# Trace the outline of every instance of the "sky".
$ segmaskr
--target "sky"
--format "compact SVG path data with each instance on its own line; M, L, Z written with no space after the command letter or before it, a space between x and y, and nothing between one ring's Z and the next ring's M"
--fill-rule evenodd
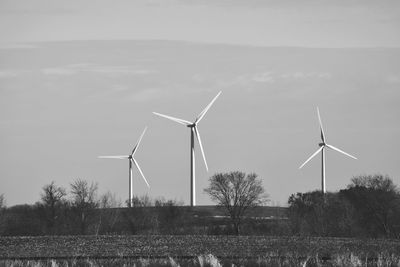
M97 159L102 155L124 155L131 151L144 128L149 127L135 156L151 186L147 188L138 172L134 169L134 194L173 199L188 204L190 191L189 166L190 131L186 127L153 115L153 111L192 121L218 92L223 92L201 122L199 128L209 168L207 173L196 143L196 175L197 205L208 205L213 203L203 190L212 174L237 170L258 174L273 205L286 205L289 194L320 189L320 157L315 158L299 171L299 166L317 149L320 141L316 107L320 109L327 142L357 157L353 160L333 151L327 151L326 184L328 192L344 189L355 175L382 173L388 175L400 186L400 169L397 153L400 147L400 104L400 3L396 1L287 0L247 1L122 1L0 0L0 194L4 194L8 206L39 201L41 188L52 181L69 189L69 184L79 178L99 183L99 193L114 192L123 202L128 196L128 161Z

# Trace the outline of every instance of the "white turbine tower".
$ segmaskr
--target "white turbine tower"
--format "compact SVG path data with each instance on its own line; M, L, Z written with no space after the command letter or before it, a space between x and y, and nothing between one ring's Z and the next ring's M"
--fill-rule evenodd
M320 152L321 152L322 158L321 181L321 185L323 194L327 193L326 192L325 179L325 156L324 152L325 148L329 148L345 155L354 159L358 159L357 158L333 146L326 143L326 138L324 132L320 115L318 107L317 108L317 112L319 121L321 137L322 142L320 143L319 144L320 148L305 161L299 168L300 169L306 164L314 157Z
M140 137L138 141L129 155L117 156L100 156L97 158L117 159L129 159L129 195L128 206L132 208L133 194L133 172L132 165L134 164L140 173L147 186L150 188L149 184L144 175L139 165L135 159L134 156L146 131L148 127L146 127Z
M194 139L194 135L196 135L201 151L204 161L207 172L208 168L203 148L199 131L197 125L202 119L206 113L221 93L221 90L208 105L204 109L197 117L194 122L190 122L186 120L180 119L155 112L153 112L154 114L168 119L184 125L190 128L191 134L191 141L190 152L191 156L190 167L190 175L191 181L190 185L191 189L190 200L190 206L196 206L195 185L195 162Z

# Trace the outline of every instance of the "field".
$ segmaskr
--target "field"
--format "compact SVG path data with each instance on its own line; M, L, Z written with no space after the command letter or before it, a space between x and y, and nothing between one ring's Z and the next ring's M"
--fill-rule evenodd
M232 263L236 266L400 266L400 240L380 240L368 239L364 240L337 238L266 237L258 236L153 236L119 236L52 236L30 237L0 237L0 266L124 266L232 266Z

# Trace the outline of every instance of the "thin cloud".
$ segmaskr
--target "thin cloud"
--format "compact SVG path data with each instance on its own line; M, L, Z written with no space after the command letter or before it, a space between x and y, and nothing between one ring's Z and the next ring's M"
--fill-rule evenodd
M93 67L85 69L81 69L81 71L95 72L98 73L119 74L124 75L147 75L152 74L157 72L153 70L143 69L142 69L132 66L93 66Z
M112 86L112 90L115 92L125 92L129 90L129 87L125 85L117 84L116 84Z
M162 90L154 88L151 88L143 90L136 92L132 94L128 97L128 100L133 102L140 103L148 102L156 98L164 97L163 96L164 94Z
M244 75L240 75L240 76L235 77L231 79L223 79L217 80L216 85L217 83L217 87L226 88L232 87L235 86L242 86L247 85L248 81L247 83L244 77L245 77Z
M158 71L140 68L136 66L118 66L98 65L90 63L80 63L78 64L72 64L60 67L42 69L42 73L49 75L71 75L85 72L98 73L112 75L147 75L156 73Z
M272 83L276 80L275 79L272 72L267 71L267 72L258 73L250 74L245 74L239 75L229 80L221 80L217 81L217 85L220 86L224 87L239 86L248 86L252 84L259 83Z
M62 76L67 75L67 76L76 74L77 72L71 69L65 68L46 68L41 70L43 74L48 75L58 75Z
M192 77L193 81L198 82L196 83L201 83L206 81L205 77L201 74L194 74Z
M295 80L314 79L329 79L331 78L331 74L326 72L298 72L300 71L297 72L281 74L280 77L286 80Z
M117 97L117 99L122 99L122 101L127 102L142 103L151 101L154 99L165 97L167 94L166 89L150 88L137 90L125 84L113 84L109 89L101 92L97 92L94 96L98 99L108 99Z
M391 84L399 84L400 82L400 75L396 75L392 74L384 78L385 82Z
M0 78L9 78L16 77L18 75L18 71L10 70L3 70L5 71L0 71Z
M216 85L219 87L227 88L231 87L256 88L262 84L270 84L284 82L294 82L314 80L322 80L331 79L332 75L327 72L303 72L299 71L286 73L277 73L269 71L259 72L251 74L242 74L237 76L230 79L220 79L216 81Z
M265 72L263 73L258 73L253 75L252 79L254 82L267 83L271 83L275 82L275 78L272 76L272 72Z
M38 46L36 45L31 44L27 43L2 43L4 44L0 44L0 49L31 49L38 48Z

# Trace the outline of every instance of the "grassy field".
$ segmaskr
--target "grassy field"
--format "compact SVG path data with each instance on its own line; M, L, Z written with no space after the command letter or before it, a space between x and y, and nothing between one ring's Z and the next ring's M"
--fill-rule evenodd
M379 240L369 239L363 240L339 238L309 238L291 237L231 236L150 236L52 236L30 237L0 237L0 266L163 266L232 266L232 263L236 266L400 266L400 240Z

